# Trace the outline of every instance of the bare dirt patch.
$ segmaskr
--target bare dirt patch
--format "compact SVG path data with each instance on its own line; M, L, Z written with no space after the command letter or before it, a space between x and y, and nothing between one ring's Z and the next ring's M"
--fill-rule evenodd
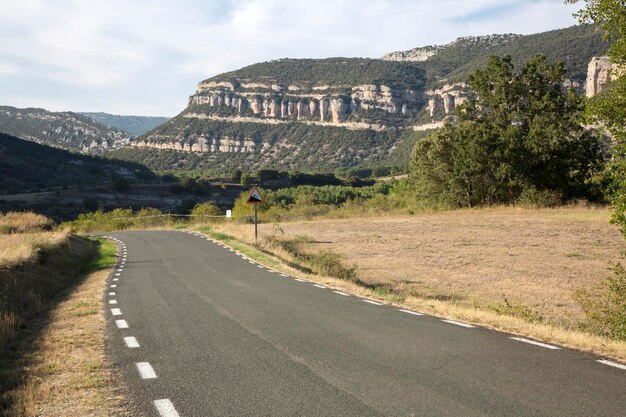
M420 214L414 216L310 221L279 224L287 237L308 236L312 242L301 249L312 252L330 250L343 256L347 264L356 264L359 279L373 286L379 285L427 298L456 301L469 304L482 303L502 303L505 297L514 302L527 305L551 321L569 328L584 316L572 298L572 293L579 288L588 288L609 274L609 262L619 260L625 244L617 227L609 223L610 210L597 208L568 208L529 210L514 208L493 208ZM276 234L276 227L267 223L260 228L262 235Z

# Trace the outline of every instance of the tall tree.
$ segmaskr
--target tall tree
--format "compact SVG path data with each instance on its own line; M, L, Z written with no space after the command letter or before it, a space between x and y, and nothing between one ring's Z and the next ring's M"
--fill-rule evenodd
M475 93L475 98L459 108L457 125L446 127L415 146L411 164L412 174L419 193L424 197L454 206L472 206L486 204L513 202L524 191L550 192L565 197L584 196L586 185L595 163L601 160L597 137L580 127L579 118L585 106L585 99L563 90L565 70L561 63L550 65L543 56L537 56L528 61L517 73L509 56L499 57L491 56L483 70L477 70L468 78L468 83Z
M614 221L621 225L622 232L626 237L626 70L626 0L564 0L567 4L584 3L584 8L575 14L582 23L595 23L604 31L605 38L612 41L609 51L611 62L617 66L616 72L618 79L611 83L608 88L597 96L593 98L587 111L590 121L604 126L612 135L615 139L612 151L613 157L608 169L609 189L609 197L614 208Z

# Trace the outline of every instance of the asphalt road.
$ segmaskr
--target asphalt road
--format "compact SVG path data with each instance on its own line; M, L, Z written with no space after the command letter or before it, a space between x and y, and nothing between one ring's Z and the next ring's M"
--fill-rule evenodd
M553 349L512 339L512 335L475 327L466 327L434 317L414 315L386 305L378 305L270 271L248 262L236 253L202 237L178 231L139 231L108 234L120 240L120 251L127 251L105 292L108 327L108 351L114 366L120 369L129 391L127 395L138 408L131 413L152 416L563 416L626 416L626 370L598 362L600 358L564 349Z

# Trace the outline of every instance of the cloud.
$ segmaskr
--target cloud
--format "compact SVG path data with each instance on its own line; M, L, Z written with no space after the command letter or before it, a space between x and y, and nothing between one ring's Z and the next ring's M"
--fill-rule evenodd
M9 104L32 100L50 103L69 103L72 109L171 115L181 110L199 80L256 62L285 57L310 57L351 56L378 57L387 52L449 42L460 36L515 32L532 33L575 24L571 14L574 9L557 0L498 1L494 0L440 0L436 2L421 0L318 0L314 2L274 0L132 0L57 0L53 2L41 0L21 0L5 10L0 16L0 98Z

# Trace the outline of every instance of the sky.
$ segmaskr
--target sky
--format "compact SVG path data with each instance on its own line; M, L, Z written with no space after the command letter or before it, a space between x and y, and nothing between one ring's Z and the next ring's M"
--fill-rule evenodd
M576 21L571 15L579 7L563 4L563 0L314 0L0 0L0 104L18 107L38 107L53 111L100 111L116 114L172 117L182 111L201 80L257 62L283 58L365 57L378 58L388 52L435 44L445 44L461 36L507 33L529 34L575 25Z

